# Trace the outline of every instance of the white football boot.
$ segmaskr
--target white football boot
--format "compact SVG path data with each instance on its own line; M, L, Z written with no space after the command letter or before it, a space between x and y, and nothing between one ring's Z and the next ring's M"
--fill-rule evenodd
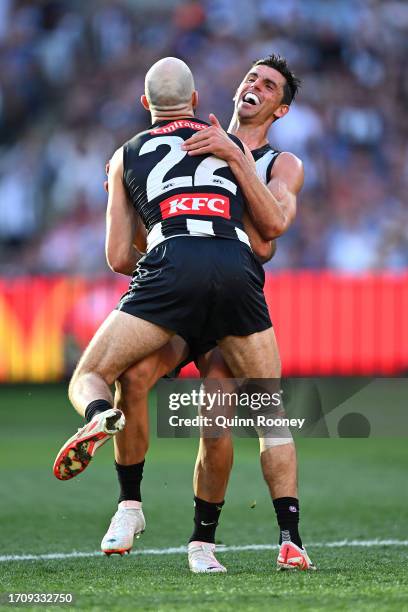
M118 509L112 519L108 530L101 542L101 549L106 555L130 553L133 546L134 538L138 538L144 530L146 525L141 502L128 500L119 503Z
M125 426L125 416L120 410L112 408L94 416L92 420L83 427L78 429L77 433L68 440L60 450L54 463L53 470L55 476L61 480L68 480L81 473L88 465L97 450L119 431Z
M190 570L194 573L220 573L227 572L226 568L218 562L214 554L216 545L211 543L197 541L193 541L188 544L188 559Z

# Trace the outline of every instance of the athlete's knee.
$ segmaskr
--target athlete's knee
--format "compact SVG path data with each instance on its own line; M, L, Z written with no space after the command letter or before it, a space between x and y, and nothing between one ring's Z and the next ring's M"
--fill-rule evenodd
M290 445L294 448L294 443L293 439L291 435L287 437L259 437L259 445L261 454L266 451L279 447Z
M120 387L120 394L129 398L138 399L146 396L156 381L155 378L155 367L151 360L148 358L136 364L124 372L120 377L118 382Z
M223 359L212 365L207 373L207 377L213 379L220 380L230 378L234 378L231 371Z
M276 448L289 445L294 448L294 444L291 432L284 437L271 437L273 436L263 437L259 436L259 451L261 454L266 451L270 450L272 448Z
M254 428L259 438L260 450L261 453L267 449L283 446L289 444L293 444L293 440L292 433L287 425L280 426L273 423L270 426L269 421L273 422L279 419L279 414L284 414L284 412L279 412L275 409L272 410L269 408L262 413L258 413L257 419L254 425Z
M200 373L203 378L214 379L219 380L227 378L233 378L231 371L225 361L220 349L218 347L199 357L198 362Z
M93 380L97 381L100 380L104 381L107 385L112 385L115 381L113 370L108 362L101 360L96 361L94 357L87 351L82 356L77 365L71 377L70 386L76 386L86 380L88 381Z

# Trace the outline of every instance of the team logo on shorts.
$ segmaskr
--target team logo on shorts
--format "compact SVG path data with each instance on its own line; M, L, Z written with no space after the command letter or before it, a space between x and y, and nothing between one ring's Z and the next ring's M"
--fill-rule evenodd
M227 219L231 219L230 212L230 198L223 195L212 193L186 193L170 197L160 203L162 218L166 219L181 215L219 216Z

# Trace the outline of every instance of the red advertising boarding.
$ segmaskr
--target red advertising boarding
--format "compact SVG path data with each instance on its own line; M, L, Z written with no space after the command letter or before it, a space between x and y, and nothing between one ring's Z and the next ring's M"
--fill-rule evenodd
M408 371L408 274L370 274L353 276L324 272L286 272L267 274L265 292L281 353L284 374L297 376L320 375L397 375ZM75 277L24 277L13 279L0 279L0 382L35 381L57 381L70 374L78 357L99 325L115 305L127 286L127 280L112 275L95 280ZM191 366L184 370L184 375L196 373L195 367Z

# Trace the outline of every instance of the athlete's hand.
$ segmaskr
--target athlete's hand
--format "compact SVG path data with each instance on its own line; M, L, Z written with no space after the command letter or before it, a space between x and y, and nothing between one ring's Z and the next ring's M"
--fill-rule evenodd
M209 114L210 126L198 132L191 137L182 145L182 149L188 152L188 155L193 156L201 155L210 153L228 162L234 160L241 152L239 148L228 135L222 127L214 114Z
M110 161L108 161L105 166L105 172L108 178L109 173L110 163ZM107 193L109 193L108 184L108 180L105 180L104 183L104 188Z

